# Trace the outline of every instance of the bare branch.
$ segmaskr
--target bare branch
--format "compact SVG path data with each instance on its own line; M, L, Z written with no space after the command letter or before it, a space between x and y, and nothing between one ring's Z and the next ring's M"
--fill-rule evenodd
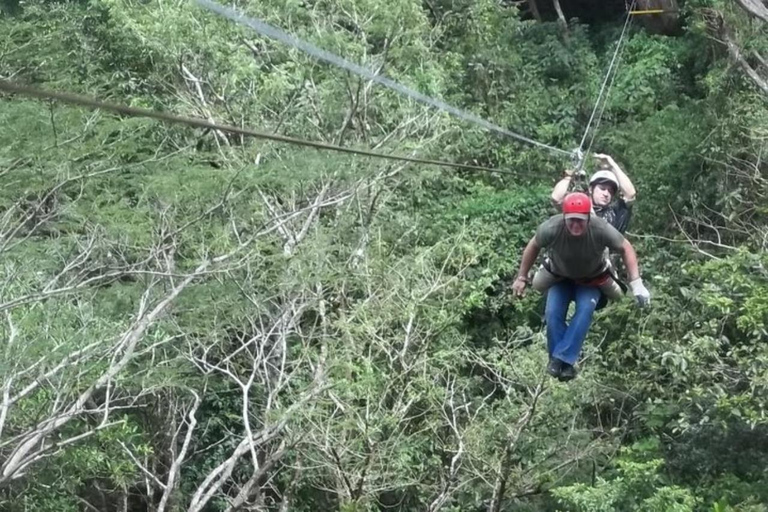
M183 73L188 81L192 82L197 93L197 96L201 105L200 109L207 120L211 123L215 123L210 111L201 86L201 80L191 73L187 67L182 63L181 68ZM219 142L221 140L226 146L230 145L227 136L219 130L215 130L213 131L217 145L221 149Z
M157 512L164 512L171 498L173 492L176 488L176 480L181 469L182 463L185 461L186 455L189 449L197 422L196 415L201 403L201 398L196 392L191 391L194 397L194 402L188 414L187 429L182 447L178 455L171 465L168 471L168 475L161 500L158 506Z
M62 412L46 419L39 424L18 443L7 460L3 463L0 484L17 476L19 472L37 459L39 455L45 448L42 442L72 420L82 414L87 403L96 391L102 389L117 376L133 358L137 345L147 330L176 298L186 288L215 261L222 261L233 255L231 253L212 260L202 262L193 273L188 276L175 287L146 314L142 304L136 321L120 338L114 347L114 355L108 368Z
M736 3L740 5L747 13L767 23L768 23L768 6L766 6L765 2L761 0L736 0Z
M282 414L279 420L266 426L251 437L244 437L229 457L212 470L198 487L191 500L188 510L190 512L197 512L203 509L214 495L230 477L237 463L243 455L249 452L253 446L267 444L282 432L292 415L314 397L325 389L325 384L321 381L316 380L308 390Z

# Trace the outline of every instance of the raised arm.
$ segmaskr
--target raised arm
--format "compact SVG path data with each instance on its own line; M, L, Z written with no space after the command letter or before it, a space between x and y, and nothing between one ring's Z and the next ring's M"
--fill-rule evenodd
M551 196L551 201L554 206L559 207L568 191L574 171L570 169L566 169L563 174L563 178L559 181L557 183L553 189Z
M636 190L632 182L621 168L610 155L604 154L594 154L595 157L606 162L610 166L612 171L616 176L619 183L620 191L625 202L629 203L635 200L636 196Z

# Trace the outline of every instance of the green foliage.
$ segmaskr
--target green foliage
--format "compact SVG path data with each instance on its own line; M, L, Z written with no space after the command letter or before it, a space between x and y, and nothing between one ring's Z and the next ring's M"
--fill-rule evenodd
M189 432L189 445L165 510L186 510L239 447L247 429L262 433L258 446L239 455L203 509L226 510L245 488L243 508L307 510L476 510L497 499L500 510L758 511L766 509L768 292L764 158L767 105L709 37L704 8L721 8L747 52L767 50L766 29L727 2L689 1L680 37L660 37L633 26L592 149L610 153L624 166L639 190L630 240L637 247L655 307L639 313L627 299L598 313L584 349L578 380L567 385L542 378L545 357L540 296L513 301L507 285L538 222L550 214L549 189L568 162L439 114L185 3L96 0L88 2L22 2L0 14L0 75L36 85L338 144L487 164L515 172L513 177L406 166L279 145L13 97L0 98L0 135L0 339L0 380L11 398L0 422L0 465L11 465L23 439L93 389L81 409L29 446L50 447L14 480L0 482L2 510L80 510L158 507L163 490L146 472L165 482ZM580 142L622 26L617 23L561 26L524 19L517 7L493 1L272 0L239 3L239 8L342 56L537 140L569 150ZM172 300L140 335L125 367L102 379L125 352L125 337L166 297ZM169 293L202 265L209 265L171 299Z
M579 484L555 489L552 494L569 510L588 512L606 512L622 510L636 510L690 512L694 511L698 501L690 491L680 487L667 485L660 471L663 465L663 459L636 460L638 454L644 458L646 453L653 451L654 443L638 443L621 455L616 462L615 475L607 479L601 478L593 485Z

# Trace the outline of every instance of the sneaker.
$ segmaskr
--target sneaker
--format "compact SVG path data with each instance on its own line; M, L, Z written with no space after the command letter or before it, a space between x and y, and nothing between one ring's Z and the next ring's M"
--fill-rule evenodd
M553 377L560 378L563 362L558 359L554 358L550 358L547 368L547 373Z
M562 368L558 377L562 381L569 381L575 378L577 373L575 368L571 365L566 363L562 363Z

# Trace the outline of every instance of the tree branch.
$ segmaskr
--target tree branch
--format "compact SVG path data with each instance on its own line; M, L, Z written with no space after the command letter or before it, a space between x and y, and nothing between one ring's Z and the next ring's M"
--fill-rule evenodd
M736 0L736 3L740 5L747 13L768 23L768 6L766 6L765 2L760 0Z

